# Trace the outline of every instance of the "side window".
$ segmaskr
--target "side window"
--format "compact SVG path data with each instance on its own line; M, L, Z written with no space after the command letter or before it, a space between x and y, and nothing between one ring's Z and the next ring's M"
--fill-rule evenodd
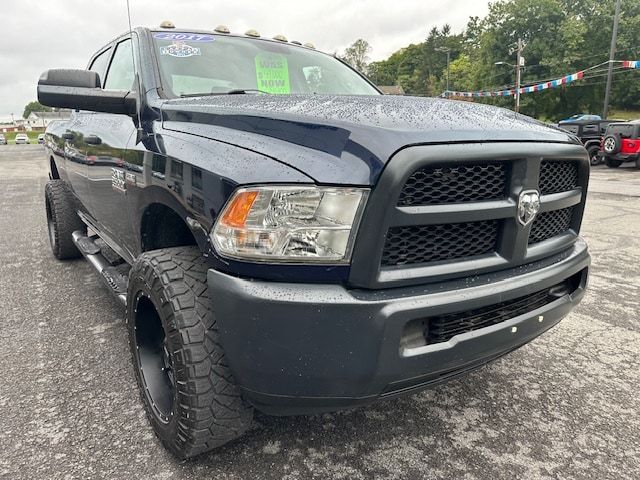
M132 56L131 40L127 39L119 43L116 48L104 85L104 89L111 90L132 90L134 79L134 68Z
M180 180L184 179L183 178L183 164L179 162L175 161L171 161L171 176Z
M570 125L560 124L559 127L560 128L566 131L575 135L577 135L579 131L579 126L575 125Z
M110 58L111 48L109 48L97 56L90 65L89 70L98 73L100 78L101 86L104 85L104 81L108 64L109 58Z
M158 155L154 155L152 161L152 171L159 173L164 175L166 166L166 158Z
M194 167L192 167L192 184L193 188L198 190L202 190L203 188L202 170L198 168Z

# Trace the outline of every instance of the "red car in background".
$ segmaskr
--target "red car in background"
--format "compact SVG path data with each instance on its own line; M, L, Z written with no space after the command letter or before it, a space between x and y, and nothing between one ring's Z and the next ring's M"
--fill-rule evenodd
M617 168L625 162L633 161L639 169L640 167L640 119L629 122L613 123L609 125L601 142L600 154L604 159L606 165L610 168Z

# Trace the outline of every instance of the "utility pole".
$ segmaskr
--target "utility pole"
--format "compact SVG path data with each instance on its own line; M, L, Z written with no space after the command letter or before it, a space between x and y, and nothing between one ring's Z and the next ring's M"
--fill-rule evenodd
M450 88L450 49L447 49L446 53L447 59L447 79L446 84L447 92L449 92Z
M449 97L450 85L450 52L451 52L450 48L446 47L438 47L434 49L439 52L443 52L446 53L447 59L447 70L446 89L446 93L445 97Z
M613 27L612 37L610 49L610 55L609 59L607 80L606 84L604 105L603 112L603 118L606 119L608 115L609 104L613 70L613 62L615 57L619 19L621 4L621 0L617 0L616 3Z
M516 68L515 69L515 78L516 82L515 89L515 112L519 112L520 108L520 98L521 76L521 68L525 65L525 60L522 54L523 49L526 47L526 43L519 37L517 44L513 45L509 52L511 54L516 53L516 65L503 61L495 62L495 65L504 65Z
M518 41L516 49L517 54L516 61L516 70L515 74L516 78L516 96L515 112L519 112L520 108L520 96L521 74L521 68L523 61L522 55L522 51L524 47L524 44L521 38L518 38Z

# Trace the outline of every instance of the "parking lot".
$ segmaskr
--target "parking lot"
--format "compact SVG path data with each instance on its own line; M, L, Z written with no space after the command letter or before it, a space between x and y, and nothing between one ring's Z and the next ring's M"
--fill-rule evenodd
M144 415L130 363L123 312L85 260L59 263L50 255L42 196L48 173L41 146L0 146L0 302L5 309L0 331L0 477L9 479L102 478L330 479L509 478L640 478L640 169L594 167L583 231L594 257L589 292L579 308L554 329L527 346L481 370L428 391L350 411L309 417L276 418L257 414L254 428L242 439L208 455L181 464L173 459L156 439Z

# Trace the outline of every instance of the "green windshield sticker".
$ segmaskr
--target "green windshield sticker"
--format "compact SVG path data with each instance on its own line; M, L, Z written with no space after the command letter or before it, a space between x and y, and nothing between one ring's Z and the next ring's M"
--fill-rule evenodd
M290 83L287 59L281 55L269 54L261 54L255 57L256 72L257 78L257 86L259 90L274 94L290 94Z

